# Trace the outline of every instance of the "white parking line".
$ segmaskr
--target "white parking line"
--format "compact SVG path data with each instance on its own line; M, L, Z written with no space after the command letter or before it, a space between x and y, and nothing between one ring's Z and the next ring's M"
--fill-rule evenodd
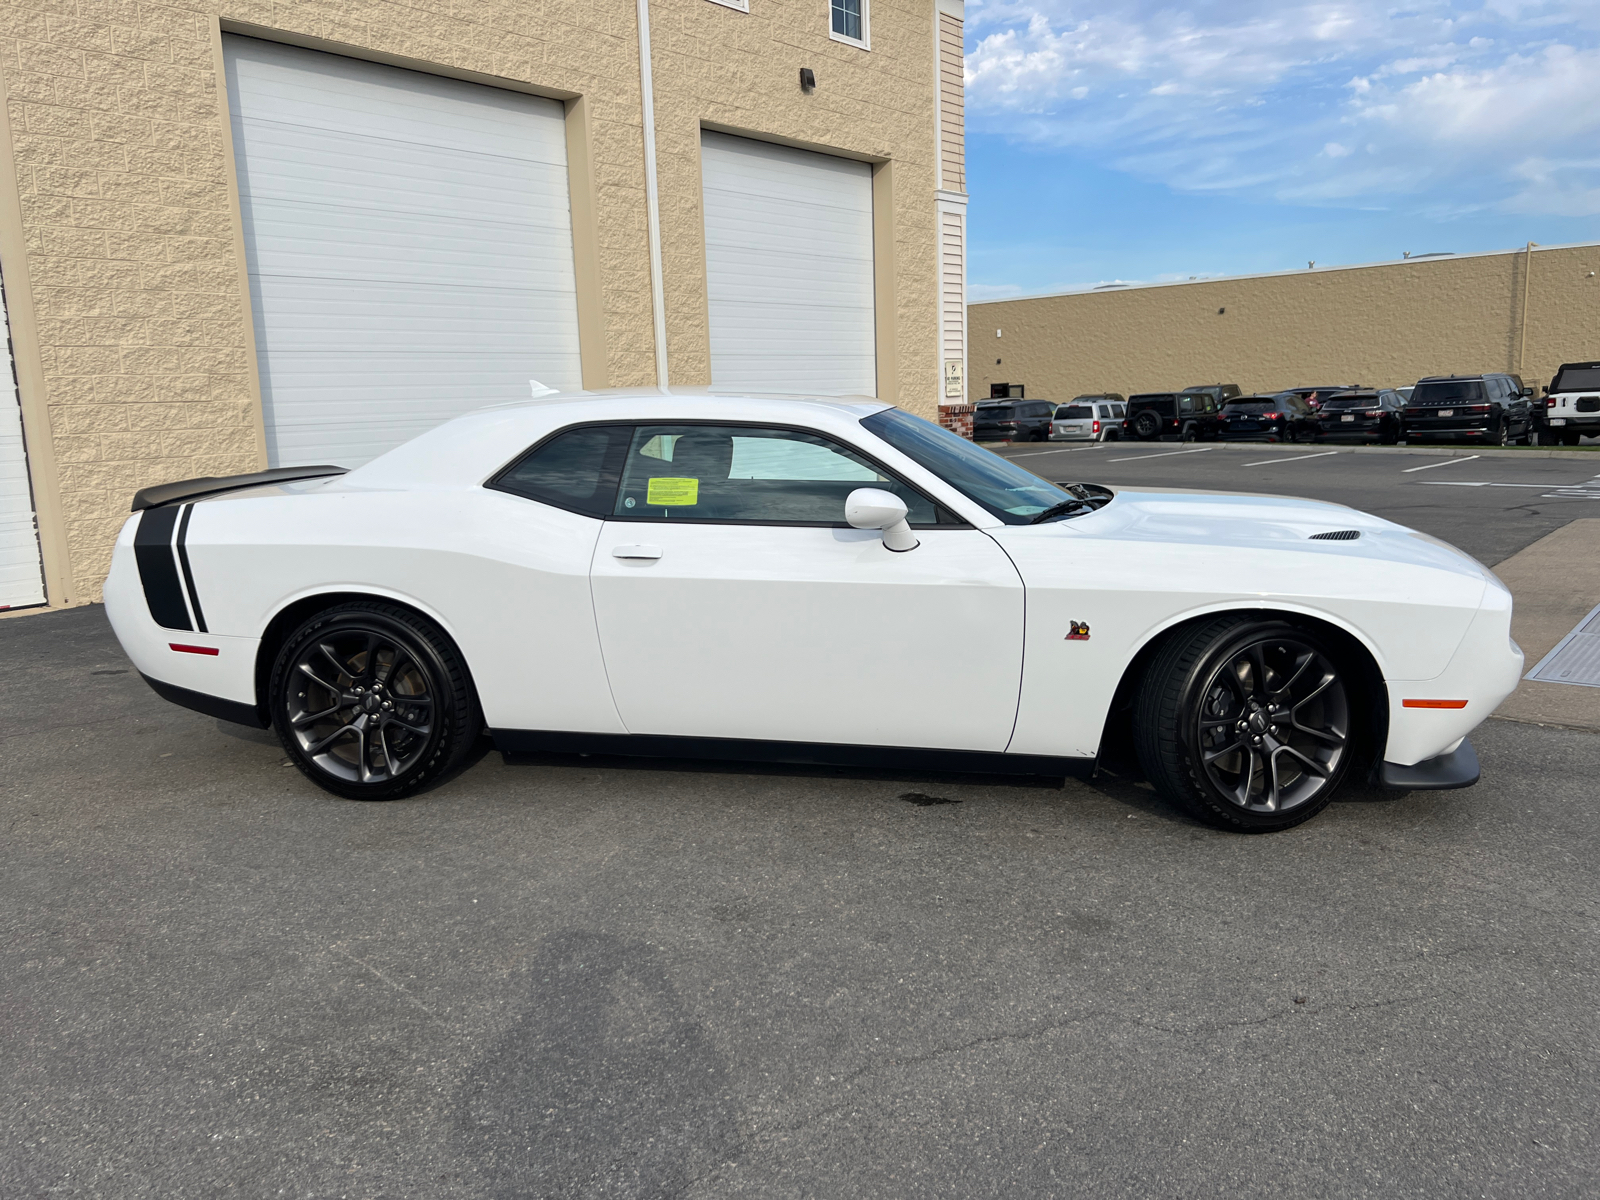
M1281 455L1273 459L1263 460L1241 464L1243 466L1267 465L1293 461L1301 461L1333 455L1339 453L1337 450L1310 454L1305 454L1297 452Z
M1038 455L1101 449L1105 448L1104 442L1082 446L1068 447L1039 451L1033 451L1005 456L1009 458L1038 456Z
M1403 469L1402 473L1410 473L1442 466L1459 464L1481 458L1480 454L1458 458L1453 458L1412 468Z
M1118 462L1137 461L1148 459L1211 451L1214 447L1201 447L1194 449L1177 451L1107 460L1113 463Z
M1472 481L1419 481L1427 485L1438 486L1483 487L1530 488L1541 489L1549 488L1551 485L1544 483L1515 483Z

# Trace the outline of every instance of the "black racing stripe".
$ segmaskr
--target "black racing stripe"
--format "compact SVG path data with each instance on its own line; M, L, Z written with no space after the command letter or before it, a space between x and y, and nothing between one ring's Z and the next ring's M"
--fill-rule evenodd
M143 588L151 616L160 625L168 629L192 630L172 552L173 530L180 511L175 507L145 509L135 536L134 548Z
M178 527L176 543L183 579L187 592L197 631L204 633L208 632L193 577L186 545L187 531L194 506L190 504L183 506L183 514Z

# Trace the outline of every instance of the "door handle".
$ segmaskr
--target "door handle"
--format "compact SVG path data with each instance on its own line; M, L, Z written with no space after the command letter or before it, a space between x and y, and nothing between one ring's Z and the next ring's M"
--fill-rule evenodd
M612 553L613 558L622 559L654 560L662 558L662 551L660 547L648 545L620 545L613 548Z

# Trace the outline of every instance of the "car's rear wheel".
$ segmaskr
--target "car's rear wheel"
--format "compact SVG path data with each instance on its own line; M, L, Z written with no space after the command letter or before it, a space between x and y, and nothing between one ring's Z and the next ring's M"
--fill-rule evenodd
M1198 441L1198 429L1195 423L1190 422L1183 425L1181 432L1181 441L1186 443Z
M1155 657L1142 682L1135 710L1135 741L1141 767L1160 795L1209 823L1244 832L1267 832L1289 828L1314 816L1331 801L1355 754L1350 696L1355 686L1336 646L1314 631L1284 621L1222 616L1200 624L1172 638Z
M389 800L416 792L457 766L481 733L482 723L470 678L458 650L438 626L408 609L387 603L358 601L332 607L310 618L283 643L273 669L268 700L274 727L291 760L313 781L332 793L351 799Z
M1580 445L1581 432L1577 430L1566 430L1561 432L1561 444L1567 447Z

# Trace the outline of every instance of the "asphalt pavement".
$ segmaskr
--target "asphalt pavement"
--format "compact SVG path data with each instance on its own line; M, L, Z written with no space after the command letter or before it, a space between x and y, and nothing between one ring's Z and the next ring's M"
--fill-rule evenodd
M1341 801L1306 826L1260 839L1215 832L1167 811L1144 786L1111 780L1057 787L968 779L551 758L514 767L489 754L430 794L381 806L332 799L291 770L270 737L163 704L132 674L98 607L0 621L0 827L6 830L0 886L0 1197L357 1197L1590 1196L1600 1175L1600 1018L1596 1018L1600 735L1491 721L1476 736L1486 775L1469 791Z
M1422 447L1358 453L1349 445L1188 444L1124 441L1098 445L1065 443L994 445L990 448L1052 481L1096 482L1135 487L1180 487L1223 491L1304 496L1349 505L1447 540L1491 566L1578 517L1600 516L1600 453L1577 451L1560 454L1491 454L1478 457L1442 457Z

